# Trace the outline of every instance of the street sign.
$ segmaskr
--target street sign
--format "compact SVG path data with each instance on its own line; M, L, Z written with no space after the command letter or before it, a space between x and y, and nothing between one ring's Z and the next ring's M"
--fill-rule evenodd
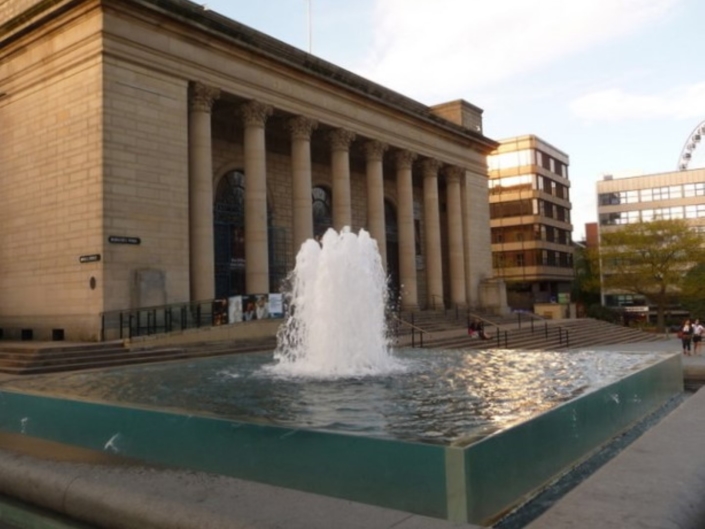
M101 254L92 254L88 255L83 255L79 257L79 262L82 263L98 262L101 258Z
M137 237L115 236L108 236L108 242L114 244L128 244L137 245L141 243L141 239Z

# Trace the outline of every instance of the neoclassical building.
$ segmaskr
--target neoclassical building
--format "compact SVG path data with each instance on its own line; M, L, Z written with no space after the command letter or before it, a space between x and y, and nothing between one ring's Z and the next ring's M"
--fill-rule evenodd
M184 0L5 0L0 17L0 328L32 328L37 339L61 328L68 340L96 340L103 311L278 291L302 242L330 228L367 229L377 242L393 287L406 309L455 305L494 310L501 307L502 283L493 281L486 155L499 145L482 134L482 110L462 99L430 108L200 6Z

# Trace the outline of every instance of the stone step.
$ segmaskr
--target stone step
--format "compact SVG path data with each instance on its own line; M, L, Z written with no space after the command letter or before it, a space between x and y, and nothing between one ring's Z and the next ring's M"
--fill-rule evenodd
M135 364L170 361L211 356L215 356L273 350L276 344L274 337L260 340L239 342L221 342L194 344L182 347L171 347L151 348L143 345L139 347L127 348L113 344L89 344L77 346L33 348L23 347L9 347L0 349L0 372L11 374L36 374L113 367Z

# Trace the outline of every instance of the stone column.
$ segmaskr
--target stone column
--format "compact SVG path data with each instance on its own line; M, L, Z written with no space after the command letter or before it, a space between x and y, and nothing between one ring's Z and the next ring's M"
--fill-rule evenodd
M332 220L334 229L339 231L345 226L351 226L352 221L351 200L349 151L350 145L355 138L355 133L344 129L337 129L329 132L329 139L331 147L332 191Z
M298 253L301 246L306 240L313 237L312 198L311 149L311 135L318 123L314 120L301 116L289 120L289 127L291 134L292 196L293 228L292 240L294 256Z
M273 111L272 107L254 100L244 104L241 108L244 125L244 159L245 181L245 226L246 292L250 294L269 293L268 242L266 161L265 122Z
M213 179L211 129L211 112L213 103L220 95L220 90L196 82L191 84L189 119L189 220L190 297L192 301L213 299L215 295L213 212Z
M450 286L451 300L454 305L465 307L467 306L465 275L464 244L463 235L460 182L465 170L459 167L452 166L446 168L444 172L446 180L449 254Z
M407 151L398 151L396 157L398 206L397 210L398 220L398 238L401 293L401 304L403 310L418 310L418 301L416 267L415 233L414 226L413 201L412 164L417 154Z
M376 240L383 264L386 271L387 266L386 253L386 233L384 199L383 170L383 155L389 146L378 141L368 141L364 146L364 150L366 157L367 194L368 210L368 228L372 238Z
M437 159L427 159L422 162L422 170L424 186L424 196L425 256L428 294L428 299L431 307L438 309L444 309L442 258L438 186L438 174L441 164Z

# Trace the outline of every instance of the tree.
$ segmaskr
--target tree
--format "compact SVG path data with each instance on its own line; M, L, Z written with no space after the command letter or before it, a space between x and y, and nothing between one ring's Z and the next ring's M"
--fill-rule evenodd
M596 250L579 244L574 245L574 273L575 273L571 295L571 299L587 310L600 303L600 283L599 268L597 268L598 259L591 258L591 256Z
M601 234L599 258L602 272L602 285L605 290L627 292L644 296L657 307L657 327L663 331L665 309L668 303L683 290L688 270L702 259L705 240L702 234L691 229L685 220L678 219L668 220L658 219L653 221L629 224Z
M701 263L692 267L685 276L680 297L681 304L693 315L698 316L702 320L705 315L705 264Z

